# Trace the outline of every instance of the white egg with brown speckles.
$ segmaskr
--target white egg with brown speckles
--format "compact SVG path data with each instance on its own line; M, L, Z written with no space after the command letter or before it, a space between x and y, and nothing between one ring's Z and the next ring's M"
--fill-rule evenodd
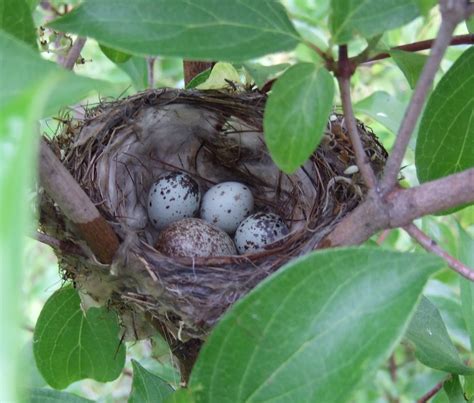
M254 206L254 198L248 186L238 182L230 182L232 181L218 184L210 188L204 195L201 207L201 218L230 234L233 234L239 225L248 215L252 213Z
M156 249L167 256L174 257L196 257L225 256L237 254L234 243L228 234L216 227L200 219L194 218L188 218L173 223L161 232L156 245Z
M196 216L199 211L200 201L201 197L198 184L192 177L184 173L178 172L173 172L162 175L151 187L148 195L147 208L149 217L154 227L158 229L162 229L172 223L184 218Z
M266 246L275 242L286 236L289 232L289 229L281 217L273 213L267 213L259 212L248 217L240 224L236 231L234 239L238 252L241 254L255 253L264 250Z

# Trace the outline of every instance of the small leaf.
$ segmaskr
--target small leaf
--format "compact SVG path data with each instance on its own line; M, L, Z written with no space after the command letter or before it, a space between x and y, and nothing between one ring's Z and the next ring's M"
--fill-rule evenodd
M244 61L271 53L293 49L299 41L299 36L289 19L282 5L275 0L251 0L227 1L224 6L221 0L200 0L199 2L186 0L88 0L63 17L51 22L50 26L58 30L92 37L106 45L128 53L145 56L150 55L173 56L199 60Z
M0 71L0 77L2 77L2 89L0 93L0 109L4 106L36 85L46 76L53 75L62 82L55 87L54 97L45 97L45 105L42 116L49 116L57 112L59 108L80 100L93 91L110 88L110 84L103 81L95 80L79 76L60 68L54 63L42 59L37 52L33 51L30 47L10 35L0 31Z
M132 390L128 402L131 403L164 402L167 397L173 393L173 388L162 379L148 371L136 361L132 359L133 374Z
M459 374L474 374L474 368L470 368L463 364L456 349L450 339L444 324L437 308L425 297L423 297L411 321L406 334L407 339L415 345L417 358L425 365L430 367L448 372Z
M461 303L462 305L462 313L470 338L471 350L474 350L474 283L460 276ZM458 225L459 237L459 258L461 262L472 268L474 267L474 240L469 233L464 230L460 225Z
M357 113L362 113L369 116L383 125L394 134L397 134L405 109L405 105L394 97L386 92L382 91L376 91L368 97L354 104L354 111Z
M164 402L167 403L195 403L196 401L193 394L192 395L192 391L186 388L182 388L169 395Z
M101 50L105 55L108 59L117 64L120 64L125 62L130 59L132 55L120 51L106 46L101 44L99 44L99 46Z
M23 41L32 47L37 50L36 32L29 4L24 0L2 0L0 3L0 29L10 34L20 40Z
M428 56L421 54L399 50L390 50L390 54L398 66L405 76L411 88L414 89L424 66L428 57Z
M53 402L62 403L85 403L92 402L92 400L86 399L73 394L54 390L41 388L30 388L30 396L29 403L55 403Z
M186 89L190 89L195 88L206 81L209 77L211 73L211 68L205 70L193 77L191 81L186 85Z
M112 381L120 375L125 361L125 347L119 340L119 325L116 315L105 308L91 308L84 314L81 308L79 295L70 285L57 291L48 299L41 312L37 322L33 340L36 363L42 375L49 385L57 389L61 389L78 380L89 378L102 382Z
M441 263L438 259L427 254L396 253L378 248L359 247L314 252L291 262L271 276L233 306L219 322L203 347L191 375L190 387L195 393L198 401L213 403L252 401L306 402L347 402L355 388L374 374L379 365L386 360L401 337L427 279Z
M140 91L146 89L148 84L148 70L147 63L145 58L140 56L133 56L124 63L117 64L117 67L124 71L131 79L133 85L137 91Z
M466 399L464 397L463 390L460 383L458 375L453 375L451 379L446 380L443 385L444 390L448 397L450 403L466 403Z
M470 168L474 166L474 99L474 74L474 47L469 47L456 61L440 81L432 93L429 99L421 120L415 153L416 166L419 182L424 182L440 178Z
M369 38L383 32L403 25L416 18L419 14L419 9L413 0L332 0L331 4L330 25L333 41L338 44L346 43L355 37L355 35L360 35L365 38Z
M266 66L256 63L244 63L243 66L247 71L253 79L258 88L262 88L267 81L275 77L290 66L288 63L277 64L268 66Z
M315 150L320 141L330 113L332 109L334 93L334 82L332 77L325 68L309 63L299 63L288 69L274 84L266 105L264 116L264 126L265 140L273 160L284 172L291 173L304 163Z
M229 81L239 84L241 82L239 74L232 64L221 62L217 62L213 67L209 76L206 81L196 86L197 90L198 89L204 90L217 89L229 88Z
M466 26L470 34L474 33L474 17L472 17L467 20L466 21Z

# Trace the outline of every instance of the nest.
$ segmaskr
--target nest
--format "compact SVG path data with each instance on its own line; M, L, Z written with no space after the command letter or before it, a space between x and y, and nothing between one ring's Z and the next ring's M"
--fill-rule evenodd
M291 175L284 174L272 162L263 139L262 119L266 96L257 92L238 94L213 91L192 91L163 89L147 91L119 101L106 102L87 111L83 120L66 120L61 132L51 144L65 165L114 229L122 243L111 267L100 264L76 236L73 228L51 199L43 195L41 201L41 224L44 231L60 239L80 246L81 253L67 253L57 250L61 269L66 277L72 279L84 298L102 305L107 304L119 313L130 338L147 337L151 331L147 326L151 318L159 320L173 336L181 340L192 338L204 339L221 315L236 301L247 293L265 278L290 260L317 248L322 240L342 218L362 201L366 190L357 170L343 115L336 113L331 115L322 141L318 149L301 168ZM202 193L218 182L233 180L245 183L253 190L257 210L277 213L284 218L291 231L289 235L268 247L265 251L249 255L200 258L175 258L162 255L153 247L159 232L151 226L147 217L146 202L148 190L159 175L167 171L187 172L198 182ZM375 173L381 172L386 158L386 152L369 129L358 122L358 130Z

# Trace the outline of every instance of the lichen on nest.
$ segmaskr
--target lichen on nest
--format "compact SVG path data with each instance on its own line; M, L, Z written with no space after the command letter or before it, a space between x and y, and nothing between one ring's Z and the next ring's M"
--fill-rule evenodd
M71 241L81 246L85 253L81 255L59 254L60 265L66 277L71 278L83 295L100 304L107 304L119 311L130 338L140 338L148 335L147 324L151 316L163 323L174 337L184 340L188 338L204 338L225 310L269 275L293 258L315 249L340 219L360 203L366 191L357 169L343 116L337 113L331 115L320 146L304 165L290 176L276 168L265 146L262 124L266 95L256 92L234 94L216 91L160 89L146 91L124 99L103 103L86 111L84 120L68 120L51 145L61 156L62 162L80 184L121 239L121 246L111 267L99 264L74 234L74 230L48 197L42 197L40 219L44 231L60 239ZM254 193L257 210L280 214L290 228L290 234L264 251L251 255L196 258L164 256L154 248L159 232L149 223L146 207L148 190L159 175L168 171L187 172L198 182L202 192L219 182L236 180L247 184ZM386 152L369 129L358 122L358 131L375 172L380 173L386 158Z

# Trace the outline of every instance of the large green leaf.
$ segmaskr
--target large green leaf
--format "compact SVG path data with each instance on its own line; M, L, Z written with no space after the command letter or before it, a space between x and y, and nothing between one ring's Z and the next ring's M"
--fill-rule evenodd
M32 87L36 86L45 76L53 75L62 82L55 87L54 96L50 97L45 97L44 102L43 116L48 116L56 113L58 109L80 100L95 90L104 90L110 88L110 84L103 81L95 80L76 75L59 67L53 63L43 59L27 45L8 34L0 31L0 71L1 88L0 95L0 108L26 92Z
M428 57L427 55L420 54L412 52L408 52L400 50L392 50L389 52L395 62L405 76L411 88L414 89L424 66Z
M474 283L464 278L460 277L461 300L462 306L462 313L470 338L471 348L474 352ZM474 240L471 235L467 232L458 224L459 236L459 259L470 268L474 268Z
M415 155L417 174L421 183L432 180L467 169L474 166L474 73L474 46L464 52L439 82L430 97L421 120Z
M438 259L427 254L404 254L387 251L379 248L359 247L315 252L291 262L261 284L237 304L222 318L202 349L191 376L190 385L200 402L244 402L263 401L284 402L342 402L348 400L356 387L371 376L390 353L401 337L414 309L426 280L441 265Z
M66 286L57 291L48 299L39 316L34 334L34 351L37 367L50 386L61 390L77 380L89 378L102 382L114 380L120 375L125 362L125 347L119 340L119 325L116 315L105 308L90 308L85 314L81 308L79 295L72 287Z
M140 403L155 402L157 403L164 402L167 397L173 393L173 390L169 384L157 376L148 371L136 361L132 359L133 373L133 377L132 390L128 402L131 403Z
M358 35L368 38L405 24L417 17L421 13L418 7L415 0L332 0L331 5L330 25L333 41L339 44L346 43Z
M281 4L274 0L202 0L198 1L184 0L88 0L70 13L50 24L55 29L92 37L109 46L132 54L147 55L175 56L201 60L242 61L279 51L291 50L298 43L299 37Z
M24 0L2 0L0 3L0 29L7 32L36 49L37 49L36 35L35 28L29 4Z
M86 403L91 403L93 400L86 399L73 394L54 390L42 388L31 388L30 391L30 396L29 403Z
M309 63L299 63L288 69L274 84L266 105L264 116L264 126L265 140L272 157L276 164L284 171L288 173L294 172L297 168L303 164L314 151L319 143L327 123L328 117L332 109L334 93L334 82L332 76L325 68Z
M417 358L424 364L432 368L454 373L459 374L474 374L474 368L470 368L465 365L459 357L456 349L450 339L445 326L438 310L426 297L423 297L419 305L407 331L406 338L415 345Z

